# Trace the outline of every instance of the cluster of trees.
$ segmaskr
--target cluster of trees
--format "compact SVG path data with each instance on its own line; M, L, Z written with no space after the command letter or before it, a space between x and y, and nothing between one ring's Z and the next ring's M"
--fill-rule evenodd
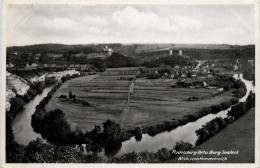
M238 104L234 106L233 105L231 109L228 113L229 118L230 117L233 117L235 120L239 118L245 114L249 109L255 106L255 94L251 91L248 96L246 101L245 102L241 102Z
M108 68L126 67L132 67L137 66L139 65L137 61L134 58L128 57L120 53L114 52L113 51L112 55L105 59L106 64Z
M166 74L170 75L171 73L171 69L168 67L160 67L152 70L141 68L139 68L140 72L140 74L136 76L139 78L142 77L147 77L149 79L156 79L160 78L165 74Z
M194 65L196 64L195 61L194 61L190 58L186 58L179 56L166 56L168 57L164 57L157 59L146 62L143 63L143 66L148 67L157 67L161 65L169 65L173 67L177 65L182 66Z
M196 133L198 137L197 142L196 140L196 145L200 145L201 144L208 139L213 136L226 127L226 125L231 123L235 120L239 118L245 114L249 109L255 106L255 93L254 95L251 91L250 93L246 101L247 102L241 102L233 106L232 107L230 111L228 111L228 117L227 117L223 119L222 117L218 117L212 120L204 125L198 130L196 130Z
M177 142L175 146L171 149L164 148L160 149L156 152L150 152L146 151L138 153L134 152L128 153L123 155L119 157L113 158L107 162L112 163L159 163L164 162L173 158L177 156L176 152L174 151L187 151L191 149L193 147L191 143L181 141L179 142Z
M218 117L214 119L209 122L208 122L204 125L203 126L203 127L197 130L196 129L196 133L198 137L198 138L196 142L196 146L201 144L212 136L214 135L223 129L227 124L228 123L227 118L223 119L222 117Z
M87 101L83 99L76 98L76 94L73 94L70 90L69 92L69 96L65 95L63 95L63 94L58 97L64 100L62 101L69 101L76 104L83 104L81 105L86 106L90 107L95 105L91 103L90 103Z
M62 76L61 81L63 83L71 79L76 78L82 76L79 74L75 74L71 75L67 74L67 75Z
M99 163L104 162L103 158L98 156L99 155L86 155L84 154L73 146L56 145L48 143L43 142L41 139L37 138L37 139L32 141L27 145L26 146L18 144L14 141L12 141L12 145L9 143L7 143L13 147L9 147L10 150L7 152L6 157L6 162L9 163L93 163L97 162Z
M232 88L233 88L237 89L233 91L234 96L238 98L242 98L246 93L247 90L246 87L245 83L240 80L241 79L237 80L232 77L233 76L223 75L218 75L217 77L216 75L214 79L209 79L206 81L210 86L223 87L226 91Z

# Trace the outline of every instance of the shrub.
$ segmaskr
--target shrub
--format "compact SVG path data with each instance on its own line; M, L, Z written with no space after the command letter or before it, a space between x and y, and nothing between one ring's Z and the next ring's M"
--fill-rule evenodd
M212 113L215 113L213 114L220 112L222 110L222 106L220 105L212 105L210 108L212 109Z
M226 101L226 102L221 103L222 109L224 110L228 109L231 105L231 102L230 101Z
M15 114L15 115L19 112L23 110L25 103L23 99L19 97L15 97L11 99L10 102L11 106L10 108L10 112Z
M174 148L176 151L187 151L191 149L192 148L192 144L188 143L190 142L185 142L181 141L179 142L177 142Z
M202 127L204 128L200 128L200 129L195 131L197 136L198 136L198 138L196 142L196 145L200 145L201 144L205 141L210 137L210 134L208 130L206 129L208 128Z
M207 125L205 126L208 131L211 137L212 136L216 134L217 131L218 133L219 128L218 127L218 123L215 121L213 120L211 121L205 124Z
M216 121L218 125L220 131L221 129L222 131L223 127L224 129L227 124L225 120L221 117L218 117L213 120Z
M164 161L165 161L171 158L171 153L167 148L163 148L159 150L157 151L159 152L157 152L159 160Z
M232 105L234 105L238 103L239 101L239 99L237 98L232 98L230 101Z
M246 93L246 89L242 87L240 87L240 88L232 92L233 93L235 97L240 98L242 98Z
M165 121L164 123L166 130L170 131L171 130L179 126L179 121L177 120L171 120L169 121Z
M69 92L69 98L72 99L76 98L76 95L74 94L70 91Z
M140 127L136 127L134 133L135 133L135 137L137 141L140 141L142 138L142 129Z
M60 97L58 98L67 99L67 96L62 94L63 95L58 96Z
M128 140L133 136L135 135L131 132L129 131L123 131L121 134L121 139L120 137L121 141L125 141Z
M251 90L247 98L246 103L246 110L248 110L253 107L255 106L255 95Z
M39 82L35 82L31 84L31 87L35 89L36 89L36 90L38 94L42 93L43 89L46 87L45 82L41 81L37 81Z
M246 113L246 103L240 102L239 104L232 106L231 110L229 111L228 112L228 116L230 117L234 117L236 119L240 118L240 117Z

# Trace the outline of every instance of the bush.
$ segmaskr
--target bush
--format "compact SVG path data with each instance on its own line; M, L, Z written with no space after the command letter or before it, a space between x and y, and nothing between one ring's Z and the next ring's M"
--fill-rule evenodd
M235 97L240 98L242 98L246 93L246 89L242 87L240 87L240 88L232 92L233 93Z
M129 131L123 131L121 134L121 138L120 138L122 142L128 140L133 136L135 135L131 132Z
M196 142L196 146L200 145L201 144L205 141L210 137L210 134L208 130L206 129L208 128L202 127L204 128L200 128L200 129L195 131L197 136L198 136L198 138Z
M158 149L157 155L158 153L158 157L160 161L165 161L170 159L171 157L171 153L167 148L163 148L159 150Z
M62 94L63 95L58 96L60 97L58 98L67 99L67 96Z
M232 105L230 101L228 101L221 103L222 109L222 110L226 110L227 109Z
M171 130L179 126L179 121L177 120L172 120L168 121L165 121L164 124L166 128L166 130L170 131Z
M232 98L230 101L232 105L234 105L238 103L239 101L239 99L237 98Z
M76 95L74 93L73 95L71 91L69 91L69 98L72 99L76 98Z
M28 95L32 97L34 97L38 94L36 89L35 89L31 87L30 87L27 92Z
M215 113L213 114L220 112L222 110L222 106L220 105L212 105L210 108L212 109L212 113Z
M230 117L234 117L235 119L235 120L239 118L246 113L246 103L240 102L239 104L232 106L231 110L229 111L228 112L228 116Z
M224 128L226 128L224 127L228 124L227 123L222 117L218 117L213 120L216 121L218 125L220 131L221 130Z
M219 130L218 123L215 121L213 120L211 121L205 124L207 125L205 126L208 131L210 136L211 136L215 135L218 131Z
M16 115L17 113L23 110L25 104L24 100L20 97L15 97L11 99L10 102L11 106L10 108L10 112Z
M51 85L56 83L58 81L54 78L56 77L46 77L45 80L45 84L46 86Z
M176 151L187 151L191 149L192 148L192 144L191 144L187 142L179 141L181 142L177 142L174 148Z
M36 90L38 94L42 93L43 89L46 87L45 82L41 81L37 81L39 82L35 82L31 84L31 87L35 89L36 89Z
M135 137L137 141L140 141L142 138L142 129L140 127L136 127L134 133L135 131Z
M255 106L255 95L251 90L247 98L246 103L246 109L247 111L251 108Z

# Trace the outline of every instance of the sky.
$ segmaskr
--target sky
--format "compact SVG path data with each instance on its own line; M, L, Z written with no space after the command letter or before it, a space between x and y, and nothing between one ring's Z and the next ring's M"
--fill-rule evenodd
M254 22L255 18L254 6L246 5L98 5L94 6L66 5L8 5L6 20L7 46L17 46L47 43L74 44L105 43L177 43L220 44L236 44L240 45L255 44L255 27Z

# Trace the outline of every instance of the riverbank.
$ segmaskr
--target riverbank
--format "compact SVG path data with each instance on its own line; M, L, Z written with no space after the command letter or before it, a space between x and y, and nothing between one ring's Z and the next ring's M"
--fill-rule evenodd
M198 156L186 155L182 155L178 156L171 160L167 161L167 163L205 163L255 163L255 108L252 108L242 117L237 120L231 124L227 125L227 127L217 134L202 144L191 150L194 151L224 151L222 150L229 151L231 150L240 152L237 154L228 154L220 155L220 157L226 157L228 160L220 161L217 160L213 161L206 161L208 160L200 161L199 160L187 161L179 160L180 157L186 158L184 157L194 158ZM207 158L215 155L209 155L203 154L198 157L202 157Z

